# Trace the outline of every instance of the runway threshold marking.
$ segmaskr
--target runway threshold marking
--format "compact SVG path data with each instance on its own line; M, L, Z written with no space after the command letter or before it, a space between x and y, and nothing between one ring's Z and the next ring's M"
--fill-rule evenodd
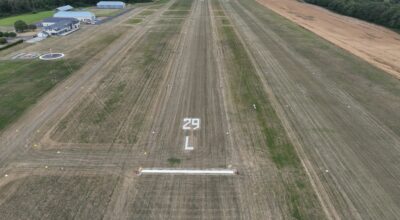
M161 168L144 168L139 170L138 174L140 175L145 174L160 174L185 175L237 175L238 173L236 169L173 169L165 168L167 169Z
M184 118L183 120L183 124L182 128L183 130L187 130L191 132L191 135L189 136L185 136L184 145L184 149L187 150L194 150L194 146L191 144L190 143L190 137L193 136L193 131L199 129L200 127L200 122L201 122L199 118Z

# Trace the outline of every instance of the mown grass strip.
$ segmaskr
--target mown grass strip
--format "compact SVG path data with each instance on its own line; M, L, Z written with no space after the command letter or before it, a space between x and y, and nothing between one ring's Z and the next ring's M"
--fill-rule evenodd
M184 16L188 15L190 11L167 11L163 13L163 15L170 16Z
M323 215L318 201L313 191L294 148L290 142L282 125L280 120L270 102L259 77L242 43L241 43L232 26L220 25L218 28L219 32L222 37L222 45L224 46L226 67L229 74L229 88L237 108L239 120L250 120L256 122L261 130L264 137L264 142L260 141L259 143L266 143L268 151L268 155L274 163L280 172L281 183L284 188L280 193L286 202L294 219L323 219ZM262 149L265 146L255 146Z
M236 101L243 108L243 110L255 115L264 135L271 157L271 158L278 168L288 167L292 167L296 168L300 167L300 162L296 152L288 139L279 119L275 111L271 105L261 83L261 81L255 72L255 70L243 46L239 41L232 27L228 26L222 26L220 30L225 37L225 43L229 46L232 56L234 69L236 79L233 83L232 88L241 88L233 93ZM256 106L256 109L251 109L251 113L248 109L252 106Z
M138 18L134 18L129 20L125 23L132 24L137 24L142 22L142 19Z
M145 17L154 13L156 12L153 10L145 10L141 12L136 16L138 16Z

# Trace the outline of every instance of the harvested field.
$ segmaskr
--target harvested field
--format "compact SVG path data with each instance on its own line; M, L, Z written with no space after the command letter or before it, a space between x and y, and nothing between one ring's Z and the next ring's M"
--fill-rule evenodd
M81 31L63 38L51 38L40 44L18 49L15 54L45 51L54 48L66 54L65 60L80 65L43 95L18 118L5 126L0 138L0 211L9 219L304 219L395 219L399 217L399 188L400 172L397 167L400 150L400 86L397 79L263 7L254 0L231 1L219 0L172 0L141 6L101 26L85 26ZM50 71L63 72L48 64L42 71L45 79ZM14 65L0 70L12 78L11 70L18 69L17 60ZM132 19L140 19L140 25L128 25ZM13 57L13 53L6 53L4 59ZM4 78L4 86L12 80ZM31 75L30 81L40 78Z
M324 38L338 46L350 52L400 79L400 35L397 33L386 28L350 17L340 15L320 7L294 0L258 0L260 3L281 15Z

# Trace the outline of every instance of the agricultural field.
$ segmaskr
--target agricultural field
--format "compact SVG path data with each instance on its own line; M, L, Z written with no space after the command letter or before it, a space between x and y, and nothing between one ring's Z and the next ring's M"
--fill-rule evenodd
M400 127L400 84L398 79L341 49L277 14L253 0L232 1L218 0L164 0L151 4L144 4L102 25L88 26L73 34L62 38L51 38L38 44L23 46L0 52L0 213L4 219L296 219L396 219L400 217L399 169ZM65 53L65 58L53 61L13 59L19 54L34 53L42 54L49 51Z
M40 21L45 18L50 17L54 14L54 11L48 10L50 11L44 11L35 13L31 13L15 16L14 16L3 18L0 19L0 26L13 26L16 21L21 20L22 20L29 24L33 24Z

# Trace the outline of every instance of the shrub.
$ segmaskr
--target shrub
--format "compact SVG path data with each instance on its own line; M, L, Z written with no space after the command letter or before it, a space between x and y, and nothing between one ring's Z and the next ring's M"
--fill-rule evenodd
M15 37L18 35L14 32L8 32L8 36L11 37Z
M16 42L12 43L9 44L1 48L0 47L0 51L3 50L4 50L8 48L12 47L18 44L23 43L23 40L21 39L17 40Z
M169 158L168 157L168 161L170 165L174 165L179 164L181 163L181 159L173 157Z
M7 42L6 38L2 37L0 37L0 44L6 44Z

